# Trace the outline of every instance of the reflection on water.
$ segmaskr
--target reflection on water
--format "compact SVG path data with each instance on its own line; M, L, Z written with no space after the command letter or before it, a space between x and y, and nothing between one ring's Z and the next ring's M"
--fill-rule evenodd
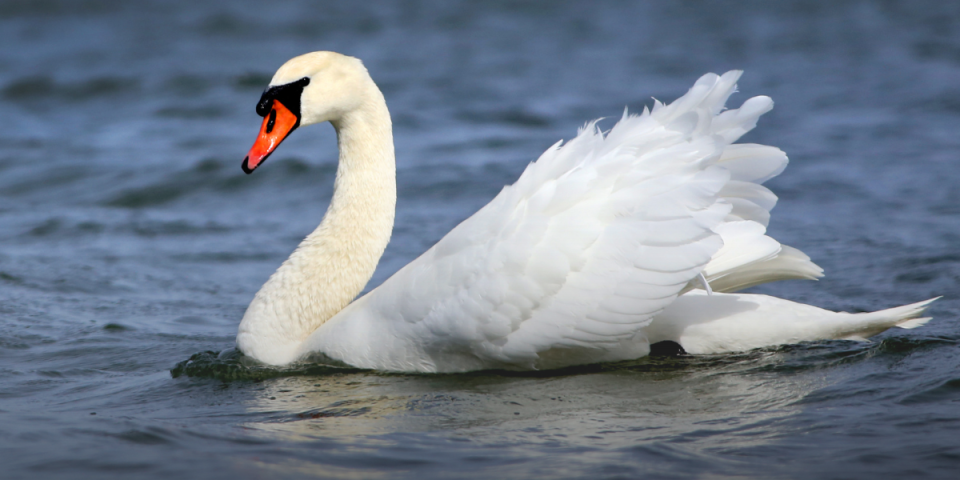
M864 402L863 381L909 382L898 370L912 370L927 350L960 345L957 338L890 339L874 343L832 342L755 351L739 355L705 356L658 356L637 361L545 372L482 372L454 375L402 375L350 370L307 364L272 371L271 379L237 392L245 435L300 450L300 455L261 459L262 469L279 474L301 473L333 478L357 474L356 469L343 469L345 464L368 469L373 476L384 471L455 471L470 477L470 462L483 466L484 475L544 474L580 476L629 460L630 465L610 474L633 476L642 473L682 477L706 469L720 476L762 472L796 455L797 438L817 429L832 429L837 418L817 412L823 405ZM919 381L915 390L929 393L908 395L889 392L886 402L913 404L957 393L957 385ZM220 377L224 364L241 365L245 361L232 350L218 356L220 364L193 369L190 374ZM818 448L836 449L835 456L852 455L859 447L842 439L821 439ZM874 420L864 419L873 428L885 428ZM865 471L883 471L875 463ZM232 369L233 382L244 382ZM807 465L806 471L818 471L817 465Z
M392 432L418 432L453 431L457 437L478 443L546 445L562 443L566 448L630 448L667 441L692 455L717 447L715 436L723 435L725 447L748 447L763 444L778 437L777 429L770 429L771 421L797 412L796 403L810 393L829 384L829 377L815 371L793 375L763 371L782 364L791 353L759 352L731 363L729 356L721 359L654 359L611 366L591 366L576 372L530 375L485 373L465 375L390 375L362 372L313 376L291 376L277 379L245 405L262 420L245 424L266 437L294 441L311 441L321 438L374 437Z

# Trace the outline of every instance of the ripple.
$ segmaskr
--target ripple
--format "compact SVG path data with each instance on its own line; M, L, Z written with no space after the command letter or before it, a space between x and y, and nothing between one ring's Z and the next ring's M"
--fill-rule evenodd
M31 101L49 99L72 101L83 101L133 91L139 87L139 81L131 78L115 76L105 76L70 82L59 82L45 75L23 77L9 82L0 91L0 95L9 100L16 101Z
M885 339L877 344L873 344L870 348L878 353L885 354L902 354L909 353L947 346L953 346L960 345L960 339L944 336L912 337L898 336Z
M197 75L187 74L180 74L171 77L164 82L164 88L179 97L191 97L200 96L217 84L211 79Z
M457 117L472 123L483 124L487 123L497 125L510 125L520 127L527 127L544 128L552 125L551 118L520 108L509 109L511 110L483 111L465 111L460 113Z
M960 378L954 378L943 381L932 387L905 397L900 403L904 405L927 403L950 402L960 402Z
M232 230L230 228L212 221L205 222L200 224L184 220L162 221L150 221L138 220L125 225L124 228L128 228L133 231L136 235L146 237L151 237L173 235L193 235L211 233L223 233Z
M104 331L116 333L124 332L128 331L133 330L132 328L118 323L106 323L102 328Z
M370 413L374 408L370 406L355 406L363 402L357 400L345 400L333 404L327 407L300 412L295 414L294 421L306 419L334 418L339 417L355 417L364 415Z
M6 272L0 271L0 280L7 282L11 284L20 285L24 283L23 278Z
M165 107L156 111L156 115L160 117L187 119L207 119L224 117L228 111L221 105L212 104L201 106L191 107L177 106Z
M123 188L118 192L114 191L107 199L100 203L105 206L132 209L140 209L172 203L194 194L205 192L240 192L263 187L264 182L253 182L239 169L239 162L212 158L206 158L196 162L191 168L170 173L153 183ZM314 165L296 157L288 157L275 160L269 177L274 181L306 180L312 184L321 183L329 183L327 179L335 175L336 165L326 164Z
M44 220L43 222L29 230L26 235L30 237L57 237L55 236L75 238L85 235L92 235L99 234L105 231L106 227L104 224L93 221L84 221L74 222L61 217L55 217Z
M640 372L651 374L676 373L702 373L715 374L738 373L768 373L789 374L821 369L864 360L880 355L899 355L946 345L957 345L960 341L946 338L904 338L896 337L873 343L846 341L830 341L759 349L736 354L700 355L676 354L649 356L629 361L583 365L549 370L487 370L450 374L426 374L439 377L509 377L548 378L622 371ZM323 375L362 372L367 370L354 368L318 353L298 363L284 367L269 366L247 357L234 348L220 352L208 351L195 354L185 361L179 363L170 371L174 378L181 376L209 378L224 380L259 380L281 377ZM424 376L418 373L376 372L382 376Z
M0 17L29 16L43 17L48 16L102 13L112 11L115 6L101 0L6 0L0 4Z
M174 436L171 432L165 429L157 427L149 427L142 429L134 429L113 435L125 441L142 445L150 445L171 444L175 443Z
M298 376L321 376L360 372L364 370L346 366L340 362L330 359L322 359L318 356L314 356L306 361L282 367L276 367L263 364L244 355L239 350L229 349L221 352L209 351L201 352L193 355L188 359L177 364L170 372L173 379L182 376L215 379L225 381L264 380L274 378Z
M234 77L233 82L234 87L239 90L262 90L266 88L273 75L265 72L248 72Z

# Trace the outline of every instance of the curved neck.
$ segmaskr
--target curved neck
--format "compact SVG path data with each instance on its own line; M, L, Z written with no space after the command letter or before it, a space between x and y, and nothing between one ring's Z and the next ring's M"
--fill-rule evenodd
M241 323L237 341L243 352L268 363L286 363L296 358L279 358L285 355L295 355L297 346L313 332L352 301L362 290L373 274L392 233L396 200L395 160L390 116L381 93L374 87L360 107L349 112L332 122L337 132L339 148L339 163L331 203L320 225L302 241L300 245L263 286L249 306Z

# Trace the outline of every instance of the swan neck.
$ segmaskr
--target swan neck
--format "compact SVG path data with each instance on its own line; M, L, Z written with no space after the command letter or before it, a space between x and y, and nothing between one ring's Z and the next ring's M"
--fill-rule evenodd
M363 289L373 274L392 233L396 201L395 160L390 116L380 91L374 87L359 107L331 121L336 130L339 148L339 162L331 202L321 223L298 247L261 289L251 303L241 323L237 343L243 352L268 363L281 364L295 360L301 343L324 323L349 304Z

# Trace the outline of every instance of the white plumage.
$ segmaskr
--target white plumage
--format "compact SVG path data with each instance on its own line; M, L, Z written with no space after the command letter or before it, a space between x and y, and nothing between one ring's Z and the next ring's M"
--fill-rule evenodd
M722 111L741 72L702 76L686 95L668 105L657 102L651 111L625 116L606 134L589 122L572 141L551 147L487 205L452 230L442 240L378 287L329 318L310 318L328 294L289 281L323 282L322 266L330 258L370 256L365 248L379 256L383 248L363 228L338 225L331 213L305 243L324 235L351 236L356 251L300 248L256 296L241 325L238 344L244 353L280 365L316 352L358 367L399 371L442 372L492 368L537 369L638 358L648 354L651 341L678 341L689 353L715 353L824 338L863 338L920 315L929 302L871 314L839 314L766 296L722 294L769 281L821 277L822 271L803 253L766 236L766 226L777 197L761 184L784 170L788 157L775 147L746 144L733 145L774 103L767 97L752 97L737 109ZM271 85L283 85L315 67L313 76L342 65L364 68L356 60L325 52L298 57L281 68ZM344 158L346 129L361 122L384 122L382 113L370 106L364 114L342 120L318 113L316 119L332 121L340 134L341 162L336 188L363 188L348 182L354 165L383 162ZM313 123L305 101L320 94L304 90L304 124ZM381 98L361 90L362 106ZM393 176L392 139L388 137L390 164L384 175ZM717 294L702 292L701 273ZM370 188L363 195L381 195ZM358 145L353 154L365 155ZM362 209L350 218L366 215Z

